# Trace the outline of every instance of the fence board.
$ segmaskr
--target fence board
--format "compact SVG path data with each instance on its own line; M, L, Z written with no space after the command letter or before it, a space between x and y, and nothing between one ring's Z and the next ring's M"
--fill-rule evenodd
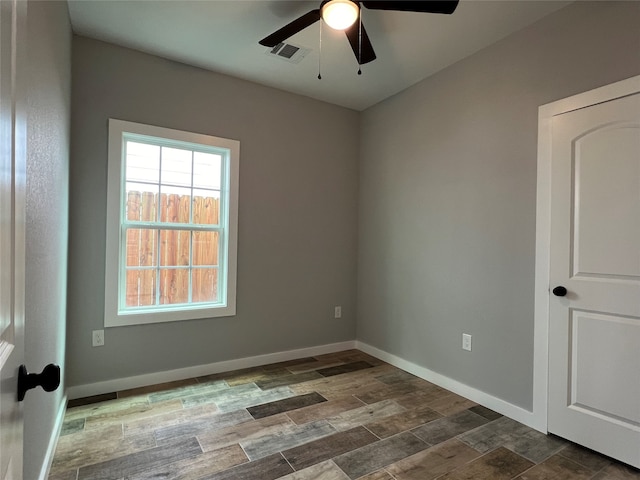
M139 231L135 229L128 229L126 239L126 266L138 266L140 254ZM126 274L125 300L127 306L135 306L139 305L139 270L128 270ZM141 197L140 192L128 191L126 211L128 220L140 220Z
M157 231L149 229L142 230L140 239L141 245L141 266L157 266L157 252L158 244ZM155 270L150 269L140 270L139 281L139 305L154 305L156 302L156 277ZM157 221L157 193L151 192L142 192L141 213L141 220L146 221Z

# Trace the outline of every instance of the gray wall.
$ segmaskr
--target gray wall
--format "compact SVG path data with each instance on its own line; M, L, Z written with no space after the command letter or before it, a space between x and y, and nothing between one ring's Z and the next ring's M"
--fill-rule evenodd
M67 368L68 384L72 386L136 375L355 339L358 119L357 112L78 36L73 38L73 75L70 219ZM237 315L232 317L106 329L104 347L91 347L91 330L103 328L105 220L107 149L107 121L109 117L236 139L241 142L239 216ZM333 320L333 305L343 306L343 319Z
M537 131L537 106L640 73L640 2L578 2L456 64L364 112L361 119L358 296L358 339L378 348L527 409L532 409ZM461 333L473 334L473 353L461 351Z
M67 277L68 193L71 77L71 31L66 2L39 2L29 1L28 6L28 66L27 103L28 141L27 145L26 254L25 360L29 371L39 373L47 363L59 364L64 372L65 358L65 331ZM39 477L63 398L64 380L62 386L55 393L46 393L40 388L30 391L25 400L24 460L24 479L35 479Z

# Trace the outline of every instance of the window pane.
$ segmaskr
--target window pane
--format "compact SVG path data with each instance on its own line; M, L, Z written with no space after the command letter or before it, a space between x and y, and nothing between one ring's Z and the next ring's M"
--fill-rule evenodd
M126 201L126 218L130 221L157 221L157 207L158 185L153 185L127 182L126 187L127 192Z
M160 293L160 304L172 304L189 303L189 268L179 268L177 269L160 269L160 283L159 287Z
M194 190L193 205L193 223L198 224L215 225L219 224L220 210L220 191L200 190Z
M155 305L156 293L156 269L148 269L142 270L134 269L126 271L126 306L129 307Z
M192 270L192 302L218 302L218 269L214 268L197 268Z
M218 266L218 256L219 234L218 232L193 232L193 265L202 266Z
M162 185L171 185L191 187L192 181L192 151L167 147L162 147L162 159L161 163L162 181Z
M160 266L188 266L190 262L190 244L191 232L186 230L160 230Z
M168 189L162 185L160 199L160 221L172 223L190 223L190 203L191 205L190 189L173 187Z
M197 188L205 188L217 190L220 190L221 180L221 171L222 159L221 155L199 152L194 152L194 173L193 186Z
M137 181L155 183L159 183L160 151L160 147L131 141L126 141L126 179L130 181Z
M157 230L153 229L127 229L126 234L126 264L128 267L133 266L157 266Z

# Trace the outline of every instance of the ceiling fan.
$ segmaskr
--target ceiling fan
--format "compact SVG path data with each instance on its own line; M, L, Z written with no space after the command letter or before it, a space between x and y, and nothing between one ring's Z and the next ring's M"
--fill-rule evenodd
M360 18L360 11L362 6L372 10L382 10L449 14L453 14L460 0L410 0L406 1L388 0L355 1L349 0L323 0L319 8L305 14L259 41L262 46L274 47L321 19L332 28L344 31L359 64L365 64L375 60L376 55L370 40Z

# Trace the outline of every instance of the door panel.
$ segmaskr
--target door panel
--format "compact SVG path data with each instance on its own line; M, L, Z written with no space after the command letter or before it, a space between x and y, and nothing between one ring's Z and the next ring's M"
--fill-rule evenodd
M21 480L22 476L23 421L22 410L17 400L18 366L23 363L24 349L24 275L25 267L24 238L25 216L25 164L26 128L23 99L17 78L24 58L22 37L26 20L26 2L3 0L0 4L0 420L0 479Z
M562 285L569 291L565 297L551 297L549 325L549 386L548 431L640 468L640 94L635 94L558 115L552 119L552 158L550 275L551 287Z
M640 425L640 411L636 400L640 398L640 351L637 347L640 343L640 323L625 317L573 310L571 314L571 341L570 345L571 357L569 405L589 410L636 426Z
M639 138L638 125L617 123L590 132L576 141L574 157L575 166L574 185L576 190L574 200L574 224L573 253L574 263L573 274L622 278L626 276L640 277L640 258L638 246L640 242L640 202L628 201L637 192L640 175L640 162L637 155Z

